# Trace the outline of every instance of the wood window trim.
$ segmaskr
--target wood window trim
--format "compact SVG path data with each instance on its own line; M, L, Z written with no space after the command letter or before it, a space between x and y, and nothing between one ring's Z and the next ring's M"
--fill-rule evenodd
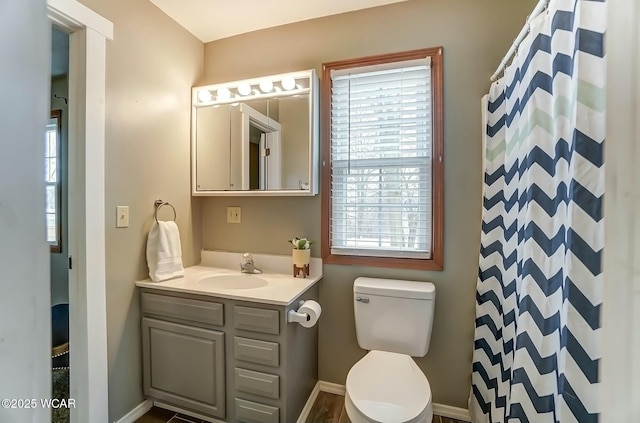
M61 217L62 209L62 192L61 170L60 166L61 162L62 140L62 109L51 110L50 118L55 118L57 125L56 132L57 130L56 143L56 173L57 171L56 180L56 210L57 230L56 236L58 241L56 245L50 245L50 253L62 253L62 215Z
M353 265L424 270L443 270L444 258L443 250L444 246L444 134L443 89L443 47L435 47L395 53L371 56L347 60L324 63L322 67L321 110L322 153L321 196L321 253L324 262L328 264ZM432 146L433 150L432 161L432 249L431 258L425 259L378 257L331 254L330 238L331 196L331 71L335 70L424 58L431 57L431 79L433 112L432 117Z

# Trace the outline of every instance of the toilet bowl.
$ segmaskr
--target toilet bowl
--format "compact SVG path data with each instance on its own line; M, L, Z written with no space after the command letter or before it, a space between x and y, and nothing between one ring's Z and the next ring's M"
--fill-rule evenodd
M375 350L368 353L350 369L346 382L345 408L352 423L431 423L433 416L430 385L426 377L409 355Z

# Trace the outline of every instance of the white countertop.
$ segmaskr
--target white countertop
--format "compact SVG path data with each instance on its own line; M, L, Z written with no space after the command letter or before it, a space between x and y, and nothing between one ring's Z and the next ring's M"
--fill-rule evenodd
M310 275L305 278L292 276L292 270L291 256L253 254L256 267L263 270L263 274L242 274L239 265L243 254L214 251L202 251L202 264L185 268L185 273L184 277L158 282L154 282L149 279L136 282L136 286L152 289L180 292L279 305L289 305L299 296L322 278L322 260L317 258L311 258L310 269ZM224 281L223 275L230 276L229 283L211 285L202 280L212 277L219 276L216 280ZM236 280L240 284L244 278L248 278L246 282L261 286L238 289L234 283Z

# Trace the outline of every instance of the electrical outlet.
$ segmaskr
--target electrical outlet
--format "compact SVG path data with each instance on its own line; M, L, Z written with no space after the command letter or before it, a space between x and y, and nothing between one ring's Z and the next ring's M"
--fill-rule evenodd
M241 223L241 208L239 207L227 207L227 223L237 223L237 224Z
M117 206L116 209L116 227L119 228L124 228L129 227L129 207L127 206Z

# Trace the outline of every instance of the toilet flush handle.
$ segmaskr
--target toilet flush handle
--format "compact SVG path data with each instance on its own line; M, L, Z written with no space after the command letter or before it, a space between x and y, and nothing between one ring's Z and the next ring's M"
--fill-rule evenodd
M360 296L356 297L356 301L364 303L369 303L369 298L365 297L358 297Z

